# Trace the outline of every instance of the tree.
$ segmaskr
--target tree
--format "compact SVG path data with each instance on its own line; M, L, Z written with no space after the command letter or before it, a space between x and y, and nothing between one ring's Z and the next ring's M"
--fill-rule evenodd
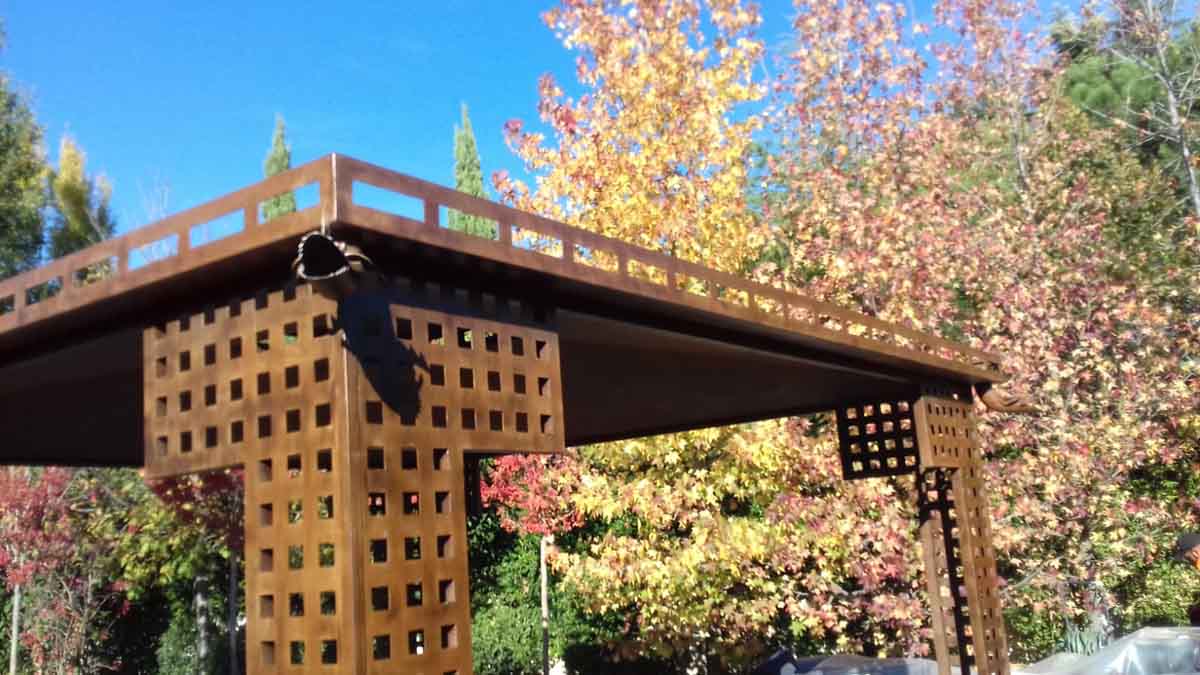
M276 115L275 127L273 133L271 146L264 162L264 175L268 177L281 173L291 168L291 149L286 138L286 128L282 115ZM288 191L263 201L261 219L265 222L296 211L296 201L294 192Z
M1062 21L1056 31L1057 44L1076 59L1067 72L1072 98L1090 112L1131 131L1137 144L1162 160L1179 176L1192 214L1200 219L1200 186L1195 157L1197 141L1192 130L1200 97L1200 35L1193 19L1176 0L1114 0L1106 6L1086 5L1083 18L1078 24Z
M454 165L455 189L480 198L486 198L481 163L466 104L461 105L461 126L456 125L454 129ZM449 214L448 228L489 239L496 239L496 223L484 218L451 210Z
M6 73L0 73L0 278L6 278L37 265L44 242L44 225L41 213L45 205L44 183L47 171L42 144L42 130L24 98L16 92ZM0 32L0 49L3 49L3 36Z
M49 253L52 258L58 258L104 240L112 235L115 229L115 221L110 210L111 186L103 175L93 177L87 174L85 154L70 136L64 135L60 143L58 170L50 175L53 211L49 231Z
M540 79L538 113L554 137L550 148L543 133L527 132L519 119L505 123L506 141L537 180L536 191L501 171L493 176L494 187L508 203L593 231L726 271L740 271L760 235L745 205L748 149L759 119L744 109L766 93L752 75L764 49L753 33L761 18L755 9L737 0L634 2L601 1L565 3L542 16L568 48L577 51L576 76L586 93L577 100L567 97L549 73Z

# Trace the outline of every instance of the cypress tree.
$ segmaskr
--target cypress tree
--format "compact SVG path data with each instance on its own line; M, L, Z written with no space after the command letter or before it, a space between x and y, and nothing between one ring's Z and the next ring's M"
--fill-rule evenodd
M472 127L468 116L467 107L464 102L461 107L461 127L456 125L454 129L454 163L455 189L482 198L486 198L480 159ZM448 228L476 236L492 239L496 239L496 227L493 221L483 218L450 210Z
M268 177L278 174L291 168L291 151L286 139L286 128L282 116L277 114L271 146L264 162L264 175ZM267 199L262 205L262 221L266 222L277 217L291 213L296 210L296 202L294 193L289 191Z

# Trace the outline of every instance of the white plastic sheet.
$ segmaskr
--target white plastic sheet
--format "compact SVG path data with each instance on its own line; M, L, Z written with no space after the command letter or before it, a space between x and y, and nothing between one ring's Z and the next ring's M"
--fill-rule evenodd
M1177 627L1173 628L1144 628L1118 640L1089 656L1058 654L1037 663L1012 671L1017 675L1200 675L1200 628Z

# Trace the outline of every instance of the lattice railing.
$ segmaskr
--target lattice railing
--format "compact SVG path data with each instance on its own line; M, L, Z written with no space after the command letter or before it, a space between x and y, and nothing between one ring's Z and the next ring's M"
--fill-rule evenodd
M641 248L336 154L316 161L0 283L0 333L74 309L117 292L143 286L236 254L250 246L283 239L323 223L344 223L553 274L591 284L804 334L870 352L882 353L991 380L1002 380L999 359L992 354L806 297ZM316 183L319 201L307 209L263 224L259 206L270 197ZM441 214L448 209L490 220L492 239L446 229ZM355 195L364 185L411 201L413 216L364 205ZM242 222L220 238L204 238L205 226L240 212Z

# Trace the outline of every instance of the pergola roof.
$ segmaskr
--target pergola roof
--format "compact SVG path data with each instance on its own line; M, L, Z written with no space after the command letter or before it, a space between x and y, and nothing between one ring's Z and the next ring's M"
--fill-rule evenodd
M139 465L142 457L141 331L144 327L288 279L299 236L326 225L336 237L355 242L388 273L409 274L501 296L529 298L556 308L561 349L566 440L570 445L830 409L847 401L897 400L911 394L922 380L984 386L1005 379L995 355L643 249L342 156L331 155L0 283L0 422L6 430L0 462ZM291 214L260 223L261 202L287 191L315 188L316 202ZM446 208L497 222L498 239L491 240L447 229L443 218ZM415 208L402 215L385 210L402 203Z

